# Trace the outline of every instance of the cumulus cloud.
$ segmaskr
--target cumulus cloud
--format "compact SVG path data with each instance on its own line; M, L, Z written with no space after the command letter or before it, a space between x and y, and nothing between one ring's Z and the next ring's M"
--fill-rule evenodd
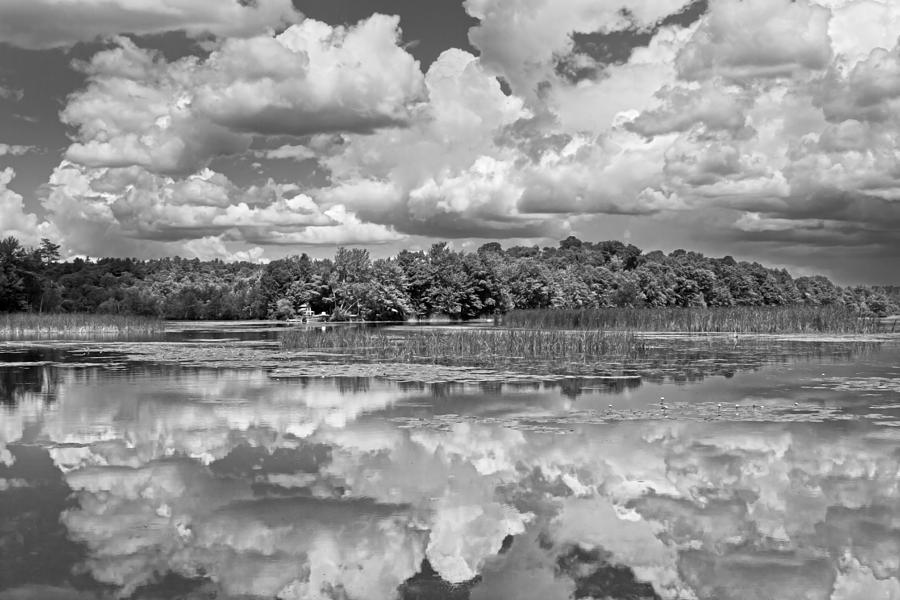
M833 11L829 26L829 36L832 41L832 47L840 59L850 66L869 55L871 51L877 48L888 49L895 45L900 24L900 6L889 0L815 0Z
M702 87L671 90L665 88L658 93L666 100L666 106L641 113L634 121L625 124L628 128L643 135L651 137L662 134L685 131L698 124L702 124L708 130L725 130L735 134L745 126L746 114L741 92L729 93L721 83L710 82Z
M363 218L382 224L392 223L403 232L455 237L474 235L539 235L553 225L533 216L518 214L516 204L520 191L514 180L517 167L492 138L499 129L529 115L520 99L506 96L495 78L488 75L475 57L459 50L449 50L441 55L426 74L425 81L429 102L419 108L408 128L382 131L369 136L357 135L346 137L345 143L335 147L322 160L331 172L332 185L317 193L324 202L345 202Z
M677 201L652 189L660 180L666 141L647 141L621 128L606 135L560 133L558 117L545 111L538 115L526 109L522 99L504 94L496 80L486 72L481 59L453 49L440 56L426 75L429 103L407 129L381 132L371 136L351 136L321 159L331 172L332 185L317 194L324 202L348 200L362 218L395 225L402 232L444 237L494 236L537 237L567 235L571 228L565 216L598 213L640 214L678 207Z
M895 223L891 202L900 197L893 149L900 132L895 116L898 94L893 75L898 63L895 39L884 48L875 40L853 42L848 21L866 2L787 2L771 0L753 3L724 0L710 3L709 11L675 52L674 78L661 80L654 102L639 112L621 116L624 128L652 139L667 137L661 176L644 178L653 194L679 200L682 208L705 211L696 222L706 228L721 223L719 209L737 211L731 221L735 237L751 241L791 241L822 246L873 246L890 253L897 251L884 232ZM884 25L868 15L860 24L878 31ZM882 19L892 9L875 2ZM766 48L757 48L760 31L765 31ZM846 35L838 42L831 39L841 31Z
M8 187L15 176L15 171L11 168L7 168L0 171L0 228L5 236L15 236L23 245L30 246L37 245L42 237L56 238L59 234L55 227L50 223L40 220L37 214L26 212L23 197Z
M309 19L278 34L226 40L205 60L189 57L169 63L155 52L140 48L125 37L116 38L116 47L100 52L81 67L88 76L88 85L70 96L60 118L77 131L76 140L66 153L69 159L91 167L141 166L158 173L187 173L202 167L214 156L242 153L249 148L253 134L299 135L333 131L365 131L406 122L411 105L422 95L422 76L416 60L399 46L398 18L376 14L352 27L334 27Z
M612 64L605 67L601 75L575 83L559 80L541 87L542 99L556 116L562 130L571 133L578 133L586 130L597 133L616 128L632 117L634 112L655 109L659 103L659 91L675 83L676 77L675 63L678 54L692 36L698 25L688 27L672 26L661 27L653 36L647 46L634 48L628 61L621 64Z
M882 123L892 120L896 122L897 103L900 98L900 46L895 46L890 49L876 48L864 59L854 65L847 75L843 76L836 71L822 83L821 100L826 118L830 121L837 122L852 120L873 123Z
M704 211L688 228L694 236L713 223L722 224L721 211L733 211L734 236L755 241L794 238L817 245L877 245L885 252L896 252L884 233L894 221L889 203L900 197L893 151L897 138L896 41L890 25L897 9L892 3L870 0L740 2L736 0L716 0L694 25L658 24L683 6L652 4L646 14L624 12L600 25L590 20L605 11L604 5L530 3L527 16L518 3L467 2L467 10L481 21L469 37L482 52L481 67L506 79L531 114L501 128L496 140L507 152L481 146L478 159L421 185L410 205L436 219L455 206L477 212L477 199L486 195L486 156L491 157L491 177L509 167L505 195L492 201L520 219L550 211L575 228L588 214L644 214L677 210ZM622 61L592 69L576 82L553 71L559 59L573 52L571 32L623 32L628 30L653 32ZM533 29L555 10L568 13L548 27ZM463 189L471 202L455 200L454 191Z
M77 0L38 0L26 3L0 2L0 42L7 43L29 49L43 49L70 46L79 41L91 41L97 38L125 33L152 34L178 30L193 36L249 36L299 21L303 16L293 8L291 0L259 0L251 2L208 0L139 0L135 1L113 0L86 4Z
M677 62L679 73L684 79L701 80L717 75L740 84L756 78L791 77L805 70L820 70L827 67L832 57L832 50L828 33L830 11L807 0L762 0L750 3L737 0L714 0L708 15L690 41L680 53ZM763 31L767 32L764 37L758 34Z
M900 198L900 171L894 150L900 137L900 55L894 34L900 8L885 0L712 0L705 9L685 0L642 2L572 2L468 0L464 9L478 21L468 34L479 55L447 49L424 73L402 45L399 19L378 14L351 26L330 26L310 19L275 33L251 29L209 43L209 56L169 60L122 37L80 65L87 83L69 97L60 115L74 136L65 159L94 171L76 195L59 196L61 172L48 188L48 209L84 229L68 235L85 243L107 237L109 250L140 254L175 248L200 256L246 256L256 246L397 242L410 235L438 238L500 237L531 242L594 231L598 215L641 216L651 236L664 223L679 223L665 243L685 243L693 237L733 236L752 244L796 238L824 247L852 245L895 256L897 247L884 232L897 221L891 203ZM612 58L584 48L577 35L609 36L628 48ZM256 180L236 186L206 175L211 165L236 182L247 158ZM581 65L578 78L561 71L560 64ZM145 171L130 183L123 174L134 168Z
M400 46L399 17L376 14L352 27L335 27L310 19L291 27L277 37L227 41L206 63L206 78L196 91L195 100L198 111L235 130L266 134L300 135L332 131L369 131L376 128L404 123L408 118L408 104L418 98L422 91L422 77L418 62Z
M111 252L110 244L116 244L114 252L146 252L148 244L157 244L159 252L187 250L197 256L242 260L262 258L259 244L323 244L378 243L398 239L398 234L386 226L364 223L341 204L321 206L309 196L299 192L295 184L278 184L271 180L260 185L241 188L219 172L206 169L183 179L156 175L139 167L91 169L63 161L51 175L43 202L50 223L56 224L69 251L93 255ZM225 242L246 244L251 247L228 250Z
M328 219L328 223L313 227L306 227L301 231L281 231L277 228L258 228L245 234L245 239L251 243L290 245L316 245L337 246L354 244L361 245L380 244L405 238L392 227L380 224L363 222L358 216L350 212L342 205L336 205L322 211L322 216Z
M411 218L420 221L435 221L438 215L455 215L466 212L469 217L486 224L499 221L501 229L516 211L516 204L523 191L520 187L511 185L513 165L507 162L501 162L489 157L478 157L466 172L458 174L445 173L428 179L420 186L410 192L409 209Z
M508 80L516 94L530 98L536 93L538 84L553 77L555 62L559 56L571 53L573 46L572 33L608 32L632 27L645 28L654 25L665 17L680 10L689 4L689 0L654 0L646 2L595 2L583 0L561 3L548 0L466 0L465 7L469 14L480 21L469 33L470 42L479 49L485 67Z
M251 141L249 136L233 132L203 116L196 116L192 110L192 97L188 88L197 68L195 59L185 59L169 67L158 53L142 49L126 38L119 37L116 48L98 53L82 68L88 76L88 86L70 96L60 115L62 122L76 129L76 141L67 149L66 156L72 161L92 167L121 167L137 165L159 173L186 173L200 168L213 156L238 153L247 149Z
M678 209L680 204L677 198L653 192L662 181L662 169L667 140L642 141L635 135L618 130L610 135L593 138L578 137L558 151L547 151L538 163L526 171L527 188L520 203L522 210L528 212L568 212L576 214L646 214L665 209Z

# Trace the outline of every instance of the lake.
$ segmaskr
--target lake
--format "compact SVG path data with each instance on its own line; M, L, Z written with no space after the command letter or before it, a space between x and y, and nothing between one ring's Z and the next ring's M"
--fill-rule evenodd
M0 343L0 599L217 598L557 600L571 598L900 600L900 342L837 338L699 339L659 337L660 359L611 373L563 373L532 365L500 370L461 365L448 366L363 363L327 355L298 356L279 349L276 327L247 324L180 325L157 342L124 341Z

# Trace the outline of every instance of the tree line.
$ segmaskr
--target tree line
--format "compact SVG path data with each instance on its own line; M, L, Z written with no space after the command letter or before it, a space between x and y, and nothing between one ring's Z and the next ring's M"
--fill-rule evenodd
M843 305L865 316L898 313L900 287L837 286L824 276L792 277L786 270L769 268L755 262L738 261L729 256L713 258L687 250L642 252L637 246L616 241L586 242L571 236L554 247L518 246L505 249L497 242L485 243L473 252L455 251L446 243L436 243L427 251L404 250L393 257L373 260L365 249L338 248L332 259L314 259L304 254L263 263L206 261L176 257L156 259L115 258L60 260L59 245L45 238L37 248L24 247L14 236L0 240L0 311L111 313L156 316L171 319L236 319L291 318L306 310L335 319L393 320L434 316L468 320L518 309L557 308L750 306L817 305Z

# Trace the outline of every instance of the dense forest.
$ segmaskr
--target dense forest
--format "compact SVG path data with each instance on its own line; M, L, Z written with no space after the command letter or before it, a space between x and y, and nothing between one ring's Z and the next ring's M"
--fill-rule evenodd
M0 241L0 311L113 313L156 316L172 319L232 319L291 318L306 308L336 320L357 317L372 320L392 320L434 316L469 319L493 315L514 309L557 308L632 307L772 306L795 304L842 305L865 315L897 313L900 287L838 287L823 276L793 278L788 272L726 257L711 258L686 250L643 252L633 245L616 241L584 242L571 236L554 247L503 247L497 242L486 243L474 252L453 251L446 243L435 244L426 252L403 251L391 258L372 260L366 250L339 248L333 259L313 259L304 254L262 264L175 258L144 260L125 258L60 261L59 246L46 238L38 248L26 248L13 236Z

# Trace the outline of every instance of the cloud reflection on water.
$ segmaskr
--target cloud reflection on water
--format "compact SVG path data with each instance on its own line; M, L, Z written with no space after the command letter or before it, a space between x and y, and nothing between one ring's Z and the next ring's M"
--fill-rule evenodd
M653 419L552 426L571 406L571 399L554 390L481 393L477 389L440 396L383 382L316 380L273 382L263 372L194 370L155 379L118 376L64 378L53 405L25 401L3 414L0 444L23 440L46 448L75 497L60 517L69 537L87 549L77 566L125 596L170 574L211 580L224 597L389 599L428 561L447 582L465 584L470 598L563 599L609 589L648 590L662 598L900 598L900 431L863 420L804 422ZM522 415L546 421L546 430L511 427ZM470 409L479 419L447 419ZM400 426L410 413L421 417L415 426Z

